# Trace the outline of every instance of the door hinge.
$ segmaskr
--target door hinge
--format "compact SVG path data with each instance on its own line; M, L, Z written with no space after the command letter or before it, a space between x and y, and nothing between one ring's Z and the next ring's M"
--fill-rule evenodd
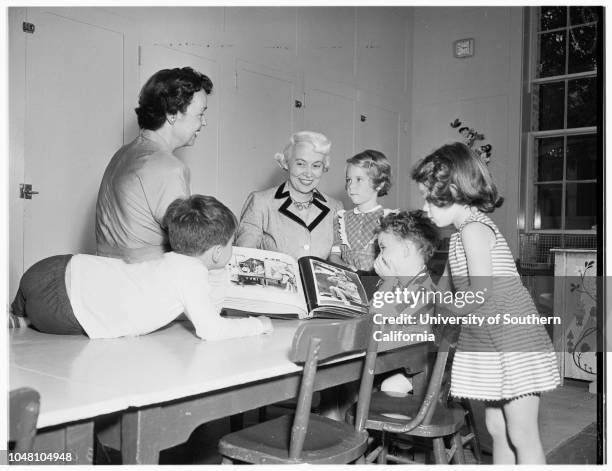
M20 198L25 199L32 199L32 195L39 194L38 190L37 192L32 190L32 185L30 184L20 184Z
M27 22L23 22L22 26L23 28L23 32L29 33L32 34L35 32L35 25L32 23Z

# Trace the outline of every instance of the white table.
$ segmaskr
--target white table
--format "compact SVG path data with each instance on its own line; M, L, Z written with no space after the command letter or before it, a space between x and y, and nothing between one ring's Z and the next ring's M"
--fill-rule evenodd
M25 386L32 386L41 393L41 407L38 425L37 449L57 452L75 442L77 435L79 463L91 462L93 419L105 414L122 411L122 454L124 463L157 463L160 450L184 442L195 428L203 423L295 397L298 389L301 369L287 358L291 342L299 321L277 321L273 334L220 341L202 341L194 335L190 322L178 322L151 334L139 337L103 340L90 340L82 336L59 336L39 333L31 329L11 329L9 334L10 352L10 389ZM316 389L323 389L355 380L360 377L362 358L354 356L321 368L317 376ZM380 353L376 372L388 371L410 363L416 372L426 369L427 344L417 344L412 347Z

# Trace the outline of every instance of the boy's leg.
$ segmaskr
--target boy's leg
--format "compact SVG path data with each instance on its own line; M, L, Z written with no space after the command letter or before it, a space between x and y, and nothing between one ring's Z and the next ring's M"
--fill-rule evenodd
M18 289L16 296L11 305L11 313L16 316L23 317L25 316L25 298L22 291L21 286Z
M21 279L18 293L13 303L13 308L18 310L29 319L33 327L42 332L57 334L83 334L84 332L74 315L68 296L65 281L66 266L73 255L62 255L47 258L38 262L28 269Z
M380 388L382 392L390 393L392 395L404 396L413 390L412 383L408 377L402 372L396 373L389 376L382 381Z

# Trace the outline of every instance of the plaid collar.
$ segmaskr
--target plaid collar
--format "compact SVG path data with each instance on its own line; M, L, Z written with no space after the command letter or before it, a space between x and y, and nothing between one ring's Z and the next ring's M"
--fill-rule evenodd
M368 214L377 211L382 208L382 205L379 204L367 211L360 211L356 205L353 210L354 214Z

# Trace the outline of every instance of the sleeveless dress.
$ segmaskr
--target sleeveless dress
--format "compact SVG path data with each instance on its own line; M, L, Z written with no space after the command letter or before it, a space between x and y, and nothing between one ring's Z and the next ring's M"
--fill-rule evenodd
M554 389L560 382L556 356L550 339L543 324L528 321L539 316L529 293L520 280L512 255L505 239L491 219L478 210L468 217L456 233L451 236L449 250L449 262L454 286L457 291L468 289L469 277L466 255L461 238L461 232L466 225L475 221L485 224L494 232L495 240L491 253L493 275L491 296L485 303L477 306L473 314L486 318L501 314L500 321L489 324L486 320L482 326L468 324L462 325L451 371L451 396L490 401L505 401ZM512 319L507 324L503 319Z

